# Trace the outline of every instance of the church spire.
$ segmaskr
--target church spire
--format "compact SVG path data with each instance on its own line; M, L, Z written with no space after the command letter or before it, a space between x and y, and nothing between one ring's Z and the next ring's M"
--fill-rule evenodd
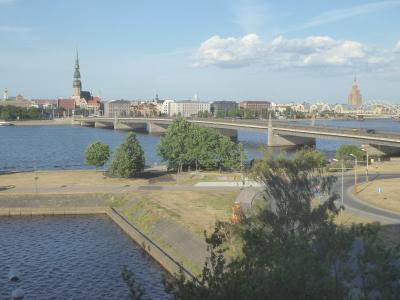
M73 91L72 96L75 100L76 105L79 105L79 102L81 98L81 89L82 87L80 70L79 63L78 50L76 53L75 67L74 74L73 87Z
M78 51L76 51L76 59L75 64L74 79L80 79L80 73L79 60Z

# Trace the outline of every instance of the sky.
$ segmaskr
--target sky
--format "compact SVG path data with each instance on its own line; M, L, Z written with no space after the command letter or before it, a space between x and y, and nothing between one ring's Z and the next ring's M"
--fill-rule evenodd
M196 93L200 100L268 100L276 102L312 102L345 103L355 75L365 102L383 100L400 104L400 0L367 1L341 0L264 1L258 0L202 0L194 1L158 0L0 0L0 89L8 88L10 95L21 94L27 98L54 98L71 96L74 61L77 49L79 53L83 89L91 91L105 99L153 99L157 93L161 99L192 99Z

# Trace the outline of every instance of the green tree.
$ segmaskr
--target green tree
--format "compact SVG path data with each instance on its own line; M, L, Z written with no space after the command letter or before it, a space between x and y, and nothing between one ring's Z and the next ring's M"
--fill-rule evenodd
M396 299L400 289L399 247L384 246L378 235L379 226L359 225L348 228L334 224L334 218L339 211L334 202L339 196L331 190L336 178L328 175L308 164L304 164L301 160L289 160L268 156L264 159L256 161L257 169L253 177L264 184L264 199L271 205L260 209L256 214L244 217L241 225L235 226L224 223L217 223L214 231L206 240L210 254L200 276L193 280L186 280L181 277L175 286L166 286L175 299L311 299ZM243 244L243 254L228 261L225 256L229 245L229 239L238 234ZM321 192L328 194L326 201L318 206L312 205L317 184Z
M177 117L169 127L166 131L165 135L161 138L160 142L157 147L157 151L162 160L168 162L168 167L171 169L175 169L181 171L184 164L187 160L188 156L188 145L187 143L190 138L190 129L191 125L185 118Z
M312 149L306 149L296 151L295 155L294 155L293 159L298 162L304 164L309 168L322 168L326 166L327 162L325 156L322 152Z
M110 155L110 149L108 145L104 144L99 141L89 145L86 149L85 154L86 161L89 165L93 165L97 169L105 165L109 159Z
M246 158L242 145L234 142L230 138L223 136L219 135L218 138L216 147L215 152L216 156L215 160L218 167L220 171L224 168L225 169L238 169Z
M335 157L339 160L350 160L354 159L349 155L351 154L355 155L357 158L357 160L361 161L365 159L365 152L361 150L358 146L354 145L341 145L336 151Z
M141 146L136 137L136 133L130 132L127 136L126 140L120 145L118 147L113 156L113 159L109 170L112 175L119 177L127 178L134 177L144 169L145 163L145 159L144 152Z

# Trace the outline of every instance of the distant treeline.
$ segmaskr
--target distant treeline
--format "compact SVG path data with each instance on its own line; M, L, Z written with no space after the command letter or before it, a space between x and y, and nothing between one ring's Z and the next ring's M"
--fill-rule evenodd
M6 106L0 106L0 119L8 121L21 120L31 120L48 119L52 119L53 115L53 111L52 109L37 108L35 107L25 108L8 105ZM55 111L54 113L58 115L58 111Z

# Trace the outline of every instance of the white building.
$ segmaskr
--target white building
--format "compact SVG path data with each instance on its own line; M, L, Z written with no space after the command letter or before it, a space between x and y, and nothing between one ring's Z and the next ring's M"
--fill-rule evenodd
M170 102L167 105L169 109L169 111L168 115L171 116L177 116L179 115L183 117L189 117L198 115L199 112L203 112L205 111L210 112L211 110L211 104L210 102L206 102L196 101L184 100L186 101L180 101Z
M167 116L171 116L170 112L171 108L171 104L172 102L173 104L174 100L165 100L164 102L163 100L162 107L161 105L160 110L161 114Z

